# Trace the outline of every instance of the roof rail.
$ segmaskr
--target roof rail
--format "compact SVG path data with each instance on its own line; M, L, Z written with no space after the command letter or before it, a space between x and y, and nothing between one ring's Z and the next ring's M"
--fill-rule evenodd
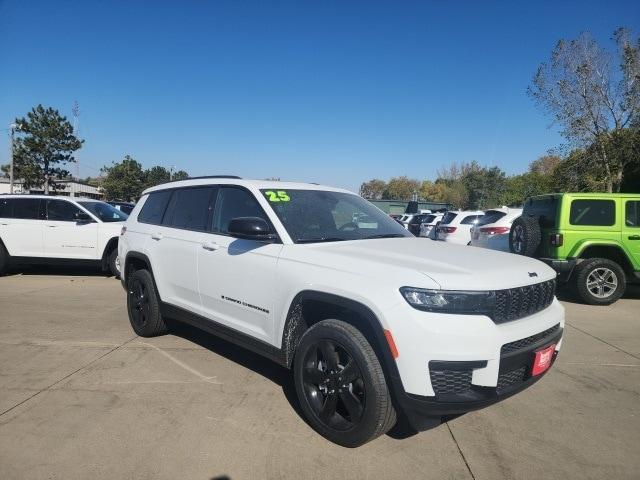
M212 175L208 176L204 176L190 177L186 180L203 179L217 178L236 179L241 179L241 177L233 175Z

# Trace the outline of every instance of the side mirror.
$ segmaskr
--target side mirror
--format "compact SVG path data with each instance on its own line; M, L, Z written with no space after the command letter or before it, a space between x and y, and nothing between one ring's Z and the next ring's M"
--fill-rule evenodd
M232 236L243 239L248 239L260 241L273 241L277 239L277 235L271 231L269 224L264 219L257 217L238 217L231 220L228 227L228 231Z
M79 211L81 212L76 212L73 216L74 220L79 223L87 223L92 221L91 217L85 212Z

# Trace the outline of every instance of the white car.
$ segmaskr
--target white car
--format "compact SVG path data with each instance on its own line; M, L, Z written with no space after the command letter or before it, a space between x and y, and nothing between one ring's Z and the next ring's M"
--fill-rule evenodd
M420 228L419 236L426 238L436 239L436 226L442 219L445 213L433 213L426 216L421 223Z
M9 266L19 264L62 264L87 263L94 264L111 273L115 276L119 275L120 266L117 251L118 238L127 215L103 202L89 199L51 196L25 195L1 195L0 200L0 274L5 273Z
M476 225L471 228L471 245L474 246L509 252L509 235L512 223L517 218L521 216L522 212L522 208L513 208L503 207L486 211L484 216Z
M562 341L564 309L554 297L556 272L541 262L522 256L426 241L413 236L382 211L355 194L340 189L310 184L213 177L173 182L146 190L126 223L119 245L129 321L136 334L147 337L168 333L166 318L186 322L251 350L291 370L301 410L309 423L322 435L338 444L354 448L386 432L394 425L398 408L417 430L437 425L443 416L475 410L509 396L535 383L553 363Z
M410 230L409 226L414 218L422 215L431 213L431 211L429 210L420 210L419 212L406 214L408 213L403 214L398 220L404 227L405 229Z
M470 230L484 215L484 211L450 211L445 213L440 223L437 228L437 240L443 241L460 245L469 245L471 239Z

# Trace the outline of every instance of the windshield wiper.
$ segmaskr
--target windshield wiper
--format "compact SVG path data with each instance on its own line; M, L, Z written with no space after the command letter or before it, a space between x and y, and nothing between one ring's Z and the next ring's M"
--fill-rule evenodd
M390 233L388 234L380 234L363 237L365 239L370 239L389 238L403 238L407 236L402 234L396 233Z
M343 241L347 240L347 239L339 237L323 237L319 238L308 238L296 239L296 243L311 243L330 242Z

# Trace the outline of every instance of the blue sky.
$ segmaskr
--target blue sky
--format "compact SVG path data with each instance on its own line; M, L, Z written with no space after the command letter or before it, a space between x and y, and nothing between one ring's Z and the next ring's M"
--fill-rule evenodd
M498 165L510 174L526 170L528 163L563 141L525 92L537 65L546 59L558 38L572 38L585 29L607 44L615 27L624 25L640 31L640 1L560 2L361 2L331 1L259 2L221 1L125 2L0 0L0 163L8 159L7 125L38 103L55 107L70 118L73 101L80 102L80 136L87 141L79 154L82 176L98 174L99 167L130 154L146 167L158 164L187 170L191 175L236 174L251 178L280 177L285 180L312 181L355 189L366 179L405 175L417 178L435 178L436 170L454 161Z

